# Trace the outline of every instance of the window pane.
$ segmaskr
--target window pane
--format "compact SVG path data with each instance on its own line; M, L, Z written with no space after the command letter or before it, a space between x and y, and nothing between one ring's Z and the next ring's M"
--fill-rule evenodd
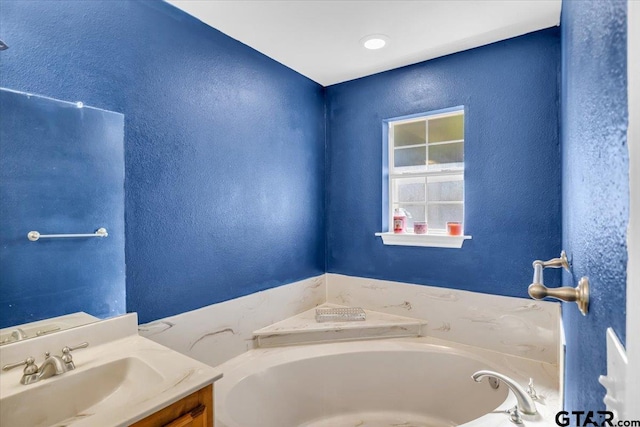
M429 201L463 201L464 182L462 175L456 175L452 176L428 177L428 195Z
M461 143L445 144L441 145L429 146L429 163L430 169L446 167L452 167L463 166L463 149L464 143L460 142Z
M398 147L401 146L424 144L426 143L426 121L418 121L420 122L415 122L397 125L394 126L394 146Z
M424 178L403 178L394 180L394 202L425 202L425 183Z
M428 139L429 143L464 139L464 119L462 114L458 115L429 120L428 125Z
M419 166L418 170L419 169L426 169L426 147L416 147L418 148L394 149L394 164L395 168L402 167L414 167L410 169L416 169L415 166Z
M450 221L463 222L464 211L464 112L460 110L453 113L436 114L410 119L415 121L402 123L402 119L389 123L390 159L389 170L391 182L389 198L393 209L402 207L407 213L407 227L410 232L413 228L415 221L427 221L429 230L446 231L446 223Z
M394 204L394 209L399 207L404 209L409 215L407 215L407 228L413 228L414 221L425 221L425 205L416 205L398 204Z
M443 203L441 204L429 204L428 209L428 225L429 229L446 229L446 222L453 221L463 222L463 204L447 204Z

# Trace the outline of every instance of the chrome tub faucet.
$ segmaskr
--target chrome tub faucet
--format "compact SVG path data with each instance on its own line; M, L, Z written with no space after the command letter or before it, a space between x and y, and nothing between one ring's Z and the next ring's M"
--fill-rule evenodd
M527 415L533 415L537 414L537 410L533 396L538 397L533 387L532 381L530 381L528 390L524 389L514 380L502 374L493 371L485 370L481 370L472 375L473 381L480 382L487 376L492 387L497 390L500 382L504 383L511 391L514 395L517 401L517 405L508 411L511 421L515 424L523 424L520 413Z

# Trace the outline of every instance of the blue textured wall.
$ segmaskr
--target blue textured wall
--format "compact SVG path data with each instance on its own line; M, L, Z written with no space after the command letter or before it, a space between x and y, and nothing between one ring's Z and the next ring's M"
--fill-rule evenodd
M425 284L497 294L525 297L532 278L532 260L556 257L560 254L561 226L560 152L558 130L558 79L560 55L559 29L554 28L327 88L328 140L327 206L328 272ZM382 119L435 110L459 105L465 105L465 232L474 236L459 249L451 249L386 246L373 234L382 229ZM560 284L560 274L549 273L546 277L549 284Z
M125 313L124 188L124 119L121 114L85 107L81 108L69 103L0 89L0 238L0 328L80 311L101 317ZM101 227L105 227L110 235L106 238L40 240L34 243L27 239L27 233L34 230L44 234L75 233L91 233Z
M588 275L591 285L591 301L588 315L584 318L573 304L563 306L563 314L567 343L566 363L565 404L567 410L603 410L604 389L597 383L598 376L606 372L606 349L605 330L612 326L624 343L626 316L626 231L629 207L628 172L628 153L626 143L627 111L626 62L626 0L606 1L582 1L564 0L562 12L562 103L563 191L563 245L572 259L574 276L564 275L564 285L575 286L580 277Z
M324 273L324 107L323 88L308 79L168 5L157 1L1 1L0 38L11 47L0 54L0 86L71 100L125 113L127 311L137 311L142 323L319 274Z

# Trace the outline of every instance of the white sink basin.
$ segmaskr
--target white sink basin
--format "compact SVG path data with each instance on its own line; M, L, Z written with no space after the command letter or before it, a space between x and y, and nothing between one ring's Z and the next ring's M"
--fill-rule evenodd
M0 365L14 364L30 355L35 355L37 364L41 367L43 353L47 351L60 355L60 349L69 344L89 342L89 346L73 352L74 370L27 385L21 385L20 380L23 373L21 367L8 370L0 370L0 426L5 427L126 427L199 390L222 377L222 372L156 343L137 334L138 323L136 314L125 315L0 347Z
M102 411L116 411L121 407L145 396L148 390L164 381L162 375L140 359L133 357L127 357L83 370L79 369L26 386L19 392L3 399L0 408L0 426L21 426L42 427L56 425L65 425L73 421L88 417Z

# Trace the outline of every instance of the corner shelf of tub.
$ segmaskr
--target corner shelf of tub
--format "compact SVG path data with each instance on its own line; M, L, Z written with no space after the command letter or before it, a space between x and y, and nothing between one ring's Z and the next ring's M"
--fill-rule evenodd
M417 337L423 335L427 322L423 320L377 312L365 309L366 321L330 322L315 322L315 308L339 308L344 306L326 303L317 307L253 332L255 342L257 347L274 347L299 344L319 343L324 342L390 338L403 337Z
M381 237L384 245L414 246L425 247L452 248L461 248L465 240L472 239L472 236L468 235L453 236L443 233L432 233L424 234L404 233L382 232L376 232L375 236Z

